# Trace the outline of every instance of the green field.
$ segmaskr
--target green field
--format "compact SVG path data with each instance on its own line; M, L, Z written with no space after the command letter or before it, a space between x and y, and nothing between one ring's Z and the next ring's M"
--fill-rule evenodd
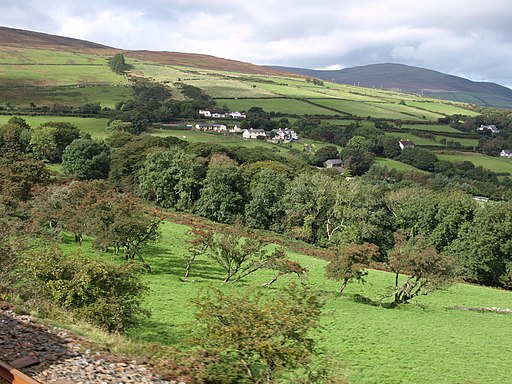
M22 118L31 126L38 126L46 122L68 122L77 126L81 131L89 133L93 138L104 138L108 136L108 132L106 130L108 119L106 118L86 118L78 117L56 116L31 116L17 115ZM0 125L6 124L12 116L0 116Z
M403 128L415 130L422 130L436 132L444 132L461 133L460 131L447 125L431 124L411 124L407 123L402 125L402 129Z
M312 144L314 149L316 149L332 144L306 139L302 139L298 142L282 144L275 144L263 140L243 139L240 134L228 134L228 135L204 132L195 130L167 129L162 129L154 128L147 131L151 135L164 137L171 136L193 143L198 142L204 142L228 146L238 146L250 148L264 147L283 154L286 155L290 148L301 150L304 148L304 144Z
M419 169L413 166L396 160L385 158L378 157L374 159L374 164L381 166L385 166L390 170L394 168L395 169L401 172L408 172L429 173L427 172Z
M413 107L426 110L431 112L438 113L446 115L452 115L456 114L472 116L477 116L479 113L472 111L473 110L463 108L458 106L445 103L429 101L408 101L406 104Z
M227 105L230 110L237 111L246 111L253 107L261 107L266 112L279 112L285 114L308 115L341 115L342 113L323 108L320 106L313 105L305 101L285 98L280 98L278 99L239 99L235 100L229 99L216 99L217 106Z
M512 292L466 285L457 285L446 291L441 291L421 298L410 304L391 309L370 303L379 301L393 283L393 276L384 272L370 271L366 285L350 284L342 297L337 292L339 284L324 278L325 261L288 251L288 256L308 268L308 281L321 295L325 303L320 343L336 361L336 365L349 377L351 383L409 383L413 384L448 383L506 383L512 373L510 362L512 358L512 333L505 331L512 326L512 315L447 310L446 307L456 305L510 308ZM189 282L182 282L180 278L184 272L183 256L186 252L189 227L167 222L162 226L162 240L144 252L154 272L144 277L151 289L145 305L153 312L152 316L130 331L129 336L137 340L174 345L186 350L192 346L187 342L195 308L190 302L202 291L214 287L227 291L242 293L254 286L270 297L282 286L297 278L291 277L278 281L273 289L257 287L270 279L274 273L261 271L235 285L222 284L222 270L206 258L199 258L192 268ZM114 255L94 252L94 256L114 260ZM83 252L91 254L90 243L87 239L82 247ZM63 247L70 250L74 247L70 242ZM357 300L360 296L367 300Z
M108 85L62 86L6 86L0 84L0 103L9 103L17 105L24 105L26 108L32 102L38 106L45 105L49 106L56 104L71 106L81 106L86 103L99 101L102 107L114 108L115 104L120 101L128 100L133 98L133 93L130 87L126 86Z
M451 141L460 143L463 146L474 147L478 146L479 143L477 139L466 138L452 137L439 135L435 135L436 140L438 143L441 139L445 139L447 142Z
M468 161L472 162L476 166L481 166L494 172L503 173L512 173L512 159L508 159L503 157L497 157L487 156L483 154L475 153L447 152L443 152L441 153L437 153L438 158L442 160L447 160L453 162L457 162Z
M32 102L38 105L48 105L59 104L76 106L93 101L99 101L103 107L113 107L117 101L125 100L131 98L132 94L127 78L115 73L108 67L106 57L97 55L50 50L0 47L0 103L8 102L12 104L27 105Z
M420 137L409 133L391 132L386 132L385 134L386 136L395 137L405 140L409 140L413 141L414 144L420 146L424 145L435 146L439 146L443 147L444 145L435 141Z
M376 103L374 104L363 102L344 100L314 99L310 99L311 102L323 106L334 109L340 113L349 114L364 117L370 116L374 118L409 120L423 120L422 116L426 115L423 111L415 110L416 114L412 116L413 109L405 109L397 104ZM402 113L407 110L409 112ZM436 118L441 116L436 115Z

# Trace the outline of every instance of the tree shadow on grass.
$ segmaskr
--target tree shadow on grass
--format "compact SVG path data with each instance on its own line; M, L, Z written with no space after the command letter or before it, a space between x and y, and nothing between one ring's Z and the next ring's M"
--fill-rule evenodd
M353 301L358 303L372 306L379 307L387 309L391 309L396 308L397 304L394 302L383 302L383 300L374 300L368 297L359 294L355 294L351 297Z
M174 252L166 248L157 246L151 246L146 249L144 253L147 257L146 261L151 265L153 275L172 275L178 278L183 277L185 273L186 263L184 256L180 253ZM224 276L224 271L207 259L195 259L191 266L189 280L199 279L206 280L223 280Z

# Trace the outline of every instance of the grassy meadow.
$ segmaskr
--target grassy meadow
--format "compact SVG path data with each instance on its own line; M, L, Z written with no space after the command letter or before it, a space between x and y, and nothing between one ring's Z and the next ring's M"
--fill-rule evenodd
M441 153L437 153L438 158L442 160L447 160L453 162L459 162L468 161L472 162L476 166L481 166L494 172L504 173L508 173L512 174L512 159L508 159L504 157L497 157L489 156L482 154L478 153L460 152L443 152Z
M32 102L38 105L48 105L59 104L76 106L93 101L99 101L103 107L113 107L117 101L125 100L131 97L132 93L127 78L111 71L107 64L107 57L98 55L62 51L38 49L28 49L8 47L0 47L0 103L9 103L21 105L27 105Z
M87 118L67 116L33 116L17 115L22 118L31 126L38 126L47 122L68 122L77 126L81 131L89 133L94 138L100 139L105 138L109 135L106 129L108 121L108 118ZM6 124L12 116L0 115L0 125Z
M319 343L329 353L352 383L505 383L512 372L510 365L512 357L512 333L504 331L512 326L512 315L448 310L448 306L461 305L478 307L489 306L509 308L512 301L512 292L461 284L419 299L410 304L391 309L385 305L390 299L383 299L393 282L393 276L385 272L371 271L365 284L350 283L342 297L337 292L339 284L324 278L325 261L288 250L287 255L308 268L308 282L321 296L325 304ZM184 256L187 252L188 226L166 221L162 227L162 239L143 252L154 271L144 277L151 289L144 305L153 312L152 316L130 331L129 336L133 339L145 342L157 342L186 349L191 348L187 338L190 334L195 308L191 302L199 293L214 287L226 291L242 293L252 289L260 290L270 298L282 286L296 280L296 277L284 277L269 289L259 286L273 277L273 272L261 271L235 285L222 284L222 271L206 257L200 257L193 265L188 283L181 281L184 271ZM81 249L93 257L117 260L112 254L99 253L90 249L90 242L86 240ZM75 248L70 239L61 246L68 251Z
M380 157L376 157L374 161L374 164L381 166L386 166L389 170L394 168L395 169L402 172L410 172L425 173L429 173L427 172L419 169L413 166L396 160L385 158Z

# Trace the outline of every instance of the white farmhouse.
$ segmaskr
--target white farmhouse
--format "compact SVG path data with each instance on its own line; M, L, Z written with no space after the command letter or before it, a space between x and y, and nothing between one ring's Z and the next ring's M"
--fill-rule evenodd
M218 124L196 124L195 128L198 130L202 131L206 131L220 133L226 133L228 128L224 125Z
M230 116L234 119L244 119L246 118L246 114L243 114L237 111L235 112L233 112L229 113L229 117Z
M500 155L501 157L512 158L512 150L502 150L500 153Z
M482 125L476 129L478 130L476 131L480 131L489 130L493 133L499 133L499 129L494 125Z
M265 138L267 137L266 132L262 129L255 129L251 128L243 131L242 136L245 139L256 139L259 137Z
M229 132L232 133L238 133L242 132L242 129L237 125L236 124L233 128L229 129Z

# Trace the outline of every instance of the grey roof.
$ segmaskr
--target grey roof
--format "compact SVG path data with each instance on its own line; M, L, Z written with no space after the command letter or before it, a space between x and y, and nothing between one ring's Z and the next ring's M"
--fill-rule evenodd
M340 159L329 159L324 162L325 166L331 165L342 165L343 163L344 162Z

